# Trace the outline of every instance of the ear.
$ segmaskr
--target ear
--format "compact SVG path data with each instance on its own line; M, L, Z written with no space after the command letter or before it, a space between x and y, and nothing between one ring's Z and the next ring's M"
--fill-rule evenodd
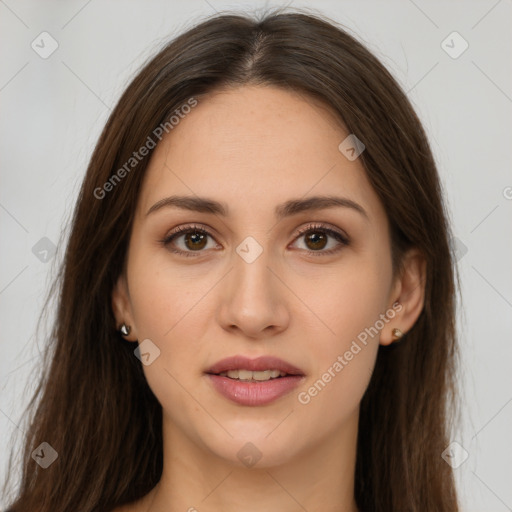
M395 341L399 341L393 335L393 329L398 328L405 334L412 328L423 310L425 295L426 271L426 261L424 256L420 250L416 248L411 248L404 256L402 272L396 279L392 288L392 293L390 294L388 308L392 308L393 304L397 302L401 305L392 309L396 312L394 317L381 332L380 341L380 345L389 345Z
M137 332L133 317L127 282L124 273L119 276L119 277L112 291L112 308L116 322L117 330L124 323L130 326L130 332L128 336L122 336L128 341L138 341Z

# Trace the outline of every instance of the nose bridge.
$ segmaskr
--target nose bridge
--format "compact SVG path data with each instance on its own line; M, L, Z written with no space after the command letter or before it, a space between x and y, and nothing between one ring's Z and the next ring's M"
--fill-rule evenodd
M272 301L275 290L273 290L272 273L268 267L272 265L270 256L271 251L267 240L258 241L255 237L248 235L235 249L233 278L235 285L235 289L241 291L244 295L249 294L254 300L254 295L259 296L268 302Z
M233 257L233 267L229 275L229 285L225 287L225 292L222 299L220 320L226 329L236 326L250 336L256 336L270 326L280 329L285 327L288 319L288 314L282 288L270 268L274 266L271 260L272 252L268 245L264 246L265 241L260 242L253 236L248 236L236 247Z

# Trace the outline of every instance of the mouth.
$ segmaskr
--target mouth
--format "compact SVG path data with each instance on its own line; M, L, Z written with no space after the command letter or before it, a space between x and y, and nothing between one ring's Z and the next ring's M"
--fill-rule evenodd
M254 371L243 369L237 369L221 372L217 375L229 378L235 380L246 382L263 382L279 378L285 377L290 374L276 369L259 371Z
M256 406L268 404L289 393L304 380L305 374L302 370L278 358L266 356L255 359L250 359L243 356L235 356L218 362L205 372L216 391L229 400L240 405Z

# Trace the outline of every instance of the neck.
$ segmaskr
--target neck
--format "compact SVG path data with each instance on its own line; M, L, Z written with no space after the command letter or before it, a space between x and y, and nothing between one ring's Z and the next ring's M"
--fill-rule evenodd
M153 491L147 512L173 512L177 511L198 512L260 512L262 508L284 512L303 510L310 512L357 512L354 496L354 479L356 455L358 414L354 414L341 429L288 459L264 464L265 456L255 465L249 468L221 457L187 437L177 426L164 416L163 430L164 444L164 462L161 480Z

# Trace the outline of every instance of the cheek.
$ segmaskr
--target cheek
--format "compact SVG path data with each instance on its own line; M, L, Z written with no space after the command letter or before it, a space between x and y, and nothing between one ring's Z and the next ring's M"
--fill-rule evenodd
M197 322L197 316L201 306L201 297L205 295L204 284L186 277L168 266L164 267L155 259L133 257L132 278L130 282L130 290L134 319L138 333L139 341L148 338L158 347L159 355L151 364L142 367L149 386L162 406L165 414L172 414L174 421L178 423L191 415L200 414L196 402L191 399L187 391L195 388L197 376L201 372L197 359L201 332L204 327Z
M311 374L299 391L297 399L304 421L311 422L311 429L319 418L323 418L322 431L335 429L355 414L370 381L379 347L379 336L377 332L373 337L367 333L379 317L379 309L376 303L370 306L368 300L352 295L349 301L346 296L338 297L336 308L329 311L329 324L335 335L328 332L320 338L317 334L315 345L307 348L311 356Z
M375 324L385 310L391 281L391 271L386 262L380 262L376 259L365 261L361 261L343 268L329 276L325 276L318 284L314 297L309 300L315 302L311 307L318 312L325 325L325 334L331 333L330 339L338 340L334 344L330 343L326 345L331 349L341 350L349 346L350 342ZM378 336L372 331L373 336L369 336L370 340L374 338L378 341Z
M206 315L205 308L210 298L207 291L212 289L218 279L210 272L205 271L200 274L189 269L172 265L161 250L156 253L141 251L132 253L129 268L130 293L134 320L137 330L139 341L149 338L158 348L160 353L155 362L143 368L149 384L162 404L181 401L180 384L189 387L189 383L202 373L203 368L198 363L198 355L201 351L202 337L211 315Z
M194 316L196 306L200 306L201 299L214 284L212 276L205 272L201 274L193 273L191 269L173 264L170 257L165 250L158 249L141 251L132 254L129 269L130 294L133 311L134 321L141 336L158 339L163 342L174 337L174 333L187 321L190 315Z
M368 345L358 353L349 361L341 354L336 353L318 374L312 376L308 383L298 393L296 410L301 420L301 428L315 431L319 437L323 437L329 432L333 432L351 423L358 413L360 403L369 384L377 352L377 347Z
M334 417L342 417L358 406L371 377L379 345L379 337L382 324L381 316L385 311L390 272L383 263L375 260L361 265L352 265L349 270L340 272L318 282L316 290L323 289L323 294L317 292L309 296L308 304L312 310L318 313L323 334L319 337L319 326L311 326L312 335L316 330L315 342L313 348L315 357L311 364L312 368L311 376L301 389L305 393L299 401L304 407L311 407L310 411L331 410Z

